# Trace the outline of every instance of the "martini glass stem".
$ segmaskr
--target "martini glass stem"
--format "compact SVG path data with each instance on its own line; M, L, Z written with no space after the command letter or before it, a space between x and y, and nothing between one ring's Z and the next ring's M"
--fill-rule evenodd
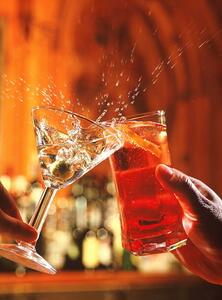
M49 209L53 199L57 191L57 189L53 189L49 187L46 187L42 193L39 201L36 207L31 219L29 223L29 225L34 227L38 232L40 235L41 230L47 216L48 212Z
M46 187L42 193L31 219L29 223L29 225L33 226L37 231L39 236L40 232L41 234L42 227L44 223L48 213L48 211L55 195L57 191L57 189L53 189L49 187ZM32 243L19 242L19 244L24 246L25 245L31 247L29 248L34 248L36 244L37 240Z

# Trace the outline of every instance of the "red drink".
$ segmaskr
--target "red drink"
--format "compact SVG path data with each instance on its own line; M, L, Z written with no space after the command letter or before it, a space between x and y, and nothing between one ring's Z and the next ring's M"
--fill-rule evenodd
M110 160L115 181L119 206L122 231L122 239L123 247L135 255L144 255L152 253L158 253L172 250L185 244L186 236L182 226L182 210L177 200L174 195L164 190L155 177L155 166L160 163L170 164L170 160L167 139L166 126L163 124L145 121L129 121L121 125L121 131L125 133L125 145L111 156Z

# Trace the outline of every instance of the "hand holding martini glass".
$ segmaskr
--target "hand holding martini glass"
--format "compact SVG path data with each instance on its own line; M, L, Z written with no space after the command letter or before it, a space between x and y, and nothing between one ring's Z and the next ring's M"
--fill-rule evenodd
M108 157L122 146L122 140L114 129L105 127L82 116L69 111L52 107L43 107L34 107L32 111L37 146L40 164L45 188L29 223L32 226L40 233L48 212L51 203L58 189L64 188L78 179ZM35 245L19 241L15 244L0 244L0 255L13 261L35 270L47 273L54 274L56 271L47 261L36 252Z

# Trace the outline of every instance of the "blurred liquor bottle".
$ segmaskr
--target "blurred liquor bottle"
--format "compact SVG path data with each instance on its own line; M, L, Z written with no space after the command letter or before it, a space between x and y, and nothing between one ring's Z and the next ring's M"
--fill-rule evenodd
M64 268L62 269L75 271L76 270L84 270L85 268L84 264L83 263L83 245L86 234L88 230L87 223L87 199L82 195L80 195L73 199L74 203L75 211L75 221L71 229L71 243L70 243L65 256L65 262L63 267Z
M88 215L87 213L88 219L88 229L84 237L83 244L83 249L82 247L83 252L82 256L83 262L85 269L89 269L94 270L98 268L99 264L99 241L97 237L97 230L99 229L101 222L101 211L99 206L97 202L96 201L94 202L90 201L89 203L88 201L88 211L87 209Z
M130 271L138 269L137 268L137 260L135 256L134 256L130 253L124 249L123 248L122 257L122 264L121 268L126 271Z
M113 269L113 235L111 231L105 226L104 217L104 202L99 199L88 202L88 225L89 229L86 235L84 240L83 255L83 259L84 265L86 269L96 269L94 270L103 269Z
M97 231L97 235L99 242L99 260L100 262L99 269L114 269L116 265L115 262L115 258L113 245L114 237L111 227L109 227L107 211L108 207L107 199L105 199L102 203L101 211L102 215L102 222L100 227Z
M92 269L96 270L101 269L108 269L113 268L113 235L111 231L106 228L105 223L105 214L107 193L105 189L105 185L106 181L104 178L96 178L88 177L88 179L84 181L84 194L87 199L87 212L88 230L85 236L83 243L83 263L86 269Z

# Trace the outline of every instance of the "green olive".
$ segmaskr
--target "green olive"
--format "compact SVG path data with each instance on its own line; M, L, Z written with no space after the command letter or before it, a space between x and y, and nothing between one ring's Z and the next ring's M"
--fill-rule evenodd
M63 180L67 180L72 177L74 172L71 164L67 163L68 162L61 160L57 160L59 161L55 161L52 165L51 163L50 170L51 174L58 178Z

